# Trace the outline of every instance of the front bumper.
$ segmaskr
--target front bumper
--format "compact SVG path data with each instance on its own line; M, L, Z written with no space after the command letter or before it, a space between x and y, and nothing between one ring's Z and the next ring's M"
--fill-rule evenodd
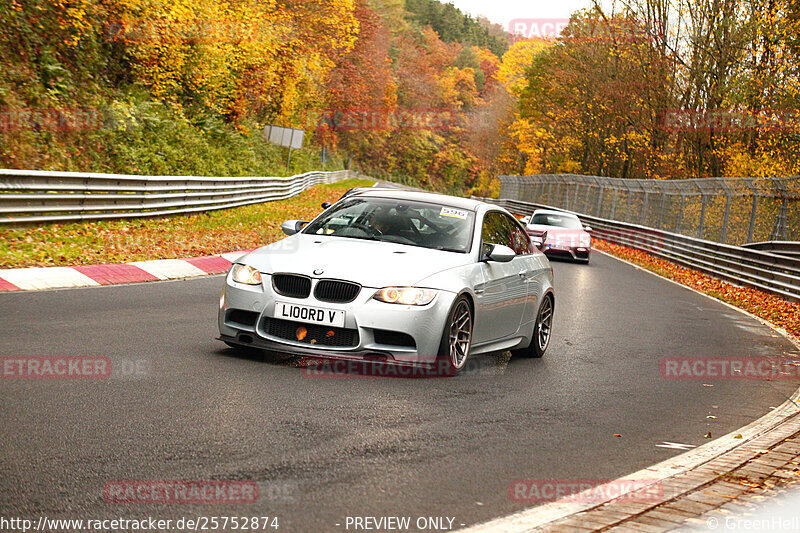
M274 293L270 275L262 274L263 282L261 286L249 286L233 282L228 275L221 299L218 320L221 341L273 351L313 357L375 361L409 365L430 365L435 363L447 317L456 297L455 293L440 291L431 303L425 306L412 306L383 303L372 298L378 289L364 287L353 302L342 304L318 301L313 294L303 299L291 298ZM308 326L308 336L301 341L271 334L270 321L274 319L276 301L346 312L343 328L328 328L332 331L355 339L346 346L310 344L315 330ZM402 333L414 341L398 343L392 333ZM281 323L283 332L293 326L301 327L302 322ZM314 340L328 342L318 335ZM240 316L247 316L248 320L242 320Z
M591 253L591 247L579 247L548 245L544 252L548 257L569 258L573 260L588 260Z

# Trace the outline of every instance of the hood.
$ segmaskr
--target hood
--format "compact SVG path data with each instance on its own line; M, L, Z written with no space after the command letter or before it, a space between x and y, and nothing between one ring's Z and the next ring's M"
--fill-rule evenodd
M527 225L527 229L537 231L537 232L546 231L550 234L555 235L570 235L575 234L579 235L587 232L580 228L571 229L573 228L565 228L553 226L535 224L531 224Z
M305 234L300 233L258 249L237 261L253 266L263 273L294 273L316 278L328 278L354 281L366 287L377 288L394 285L401 286L412 286L421 280L444 270L471 263L471 255L385 242ZM313 272L318 269L324 270L319 275Z
M579 236L585 234L589 235L583 228L564 228L553 226L534 224L526 225L526 229L538 232L546 231L549 236Z

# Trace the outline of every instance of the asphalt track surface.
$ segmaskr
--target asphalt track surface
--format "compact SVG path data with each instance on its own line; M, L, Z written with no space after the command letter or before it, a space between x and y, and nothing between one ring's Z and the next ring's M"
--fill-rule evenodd
M783 402L798 384L785 381L710 381L662 379L659 367L660 358L778 355L797 352L794 346L765 326L727 307L606 256L595 254L590 265L554 262L557 295L553 342L543 360L510 359L503 355L475 357L471 371L457 377L435 379L359 378L358 374L335 378L312 378L293 360L274 356L241 356L214 339L221 276L183 281L68 290L0 294L0 356L87 355L109 357L122 374L95 380L0 379L0 517L112 518L226 516L278 516L281 531L345 531L346 516L449 516L456 526L473 524L531 506L509 498L509 484L516 479L615 479L682 452L655 446L663 441L697 445L742 426ZM104 484L114 480L209 480L255 480L261 489L258 502L250 505L110 504L103 499Z

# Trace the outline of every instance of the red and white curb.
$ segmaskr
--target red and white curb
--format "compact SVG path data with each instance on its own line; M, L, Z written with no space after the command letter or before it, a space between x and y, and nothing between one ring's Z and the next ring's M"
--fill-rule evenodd
M246 250L210 256L181 259L170 259L94 265L81 265L69 267L42 267L7 269L0 270L0 292L15 291L29 291L66 288L86 287L191 278L222 273L226 272L234 261L250 251Z

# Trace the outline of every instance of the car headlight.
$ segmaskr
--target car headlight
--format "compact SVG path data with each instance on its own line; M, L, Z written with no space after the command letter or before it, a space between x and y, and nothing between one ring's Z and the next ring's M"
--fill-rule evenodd
M588 235L582 235L580 239L580 246L585 247L590 247L591 243L591 237Z
M238 264L234 264L232 271L232 279L236 282L249 285L260 285L262 282L261 274L258 270L248 265Z
M387 287L378 291L374 296L375 299L387 303L407 305L427 305L433 300L437 293L435 289L430 289L411 287Z

